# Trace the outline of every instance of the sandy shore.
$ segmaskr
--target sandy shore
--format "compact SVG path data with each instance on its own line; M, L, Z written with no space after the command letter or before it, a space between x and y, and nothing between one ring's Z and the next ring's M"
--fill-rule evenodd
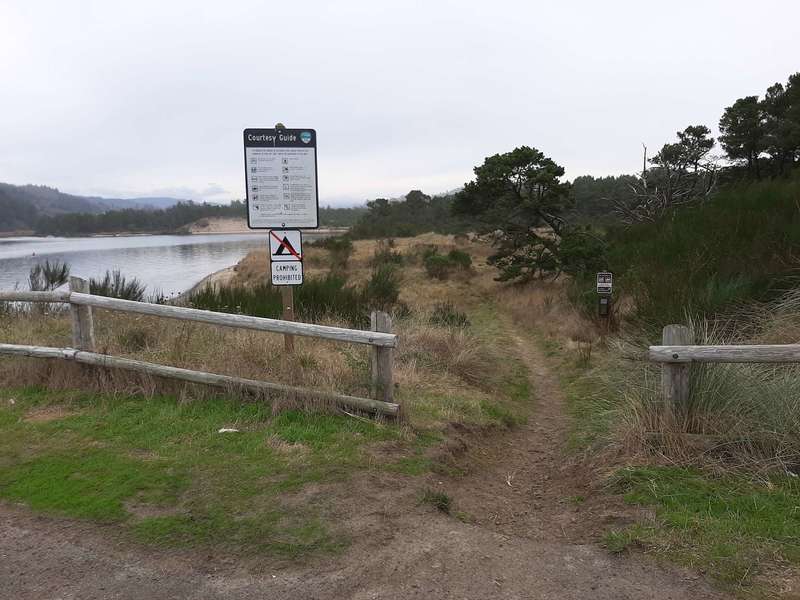
M207 285L225 285L229 284L235 275L237 265L233 265L214 272L206 276L190 288L179 295L177 299L179 300L188 298L195 292L203 288Z
M185 232L191 234L240 234L253 233L254 231L248 227L246 219L238 218L221 217L219 218L207 218L201 219L187 226ZM329 234L346 232L348 228L321 228L313 230L314 234Z

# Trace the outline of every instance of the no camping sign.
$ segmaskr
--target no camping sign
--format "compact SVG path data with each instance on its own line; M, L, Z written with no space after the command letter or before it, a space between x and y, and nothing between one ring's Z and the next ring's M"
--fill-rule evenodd
M294 285L299 285L303 283L302 244L302 233L298 230L271 230L269 236L271 271L271 278L272 284L277 286Z

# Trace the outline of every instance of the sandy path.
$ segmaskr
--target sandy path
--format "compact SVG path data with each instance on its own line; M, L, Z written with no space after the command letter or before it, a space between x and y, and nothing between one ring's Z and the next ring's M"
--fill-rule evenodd
M475 444L458 460L470 468L467 476L447 478L433 476L426 482L372 473L356 479L346 491L323 488L309 491L302 500L312 502L327 498L336 511L336 521L351 534L353 545L339 557L317 559L303 565L282 565L262 560L243 565L223 556L147 550L119 541L116 532L74 521L33 516L26 509L0 505L0 598L20 600L71 599L293 599L510 598L619 600L624 599L698 599L725 598L696 575L676 569L664 569L638 557L614 556L589 541L597 531L596 524L625 516L623 508L594 501L580 474L580 466L564 461L563 445L566 432L562 393L538 350L518 336L521 355L531 369L538 410L527 425L505 435L497 435ZM466 522L419 504L419 485L439 485L455 499L455 510L466 514ZM568 499L576 490L591 496L577 508Z

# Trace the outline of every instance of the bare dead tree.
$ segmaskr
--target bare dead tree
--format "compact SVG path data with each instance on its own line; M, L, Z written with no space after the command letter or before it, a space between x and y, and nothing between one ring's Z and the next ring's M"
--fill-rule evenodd
M703 201L709 197L716 188L719 158L710 154L715 142L709 137L710 131L705 126L692 126L678 133L679 142L664 145L656 155L648 161L647 156L647 148L643 143L643 166L642 173L638 181L630 187L630 196L624 200L615 202L615 210L626 224L658 221L668 212L675 207ZM652 165L648 170L648 162Z

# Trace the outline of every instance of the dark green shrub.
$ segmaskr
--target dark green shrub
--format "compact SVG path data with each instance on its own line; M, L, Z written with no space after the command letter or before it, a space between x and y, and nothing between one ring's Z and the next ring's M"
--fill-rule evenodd
M454 269L454 265L447 256L438 254L433 254L424 259L424 265L427 273L430 276L440 280L446 280Z
M374 269L370 278L366 283L363 290L363 297L368 306L373 309L384 310L388 310L398 301L400 290L400 278L396 267L390 264L381 264Z
M308 246L322 248L328 251L331 271L339 273L346 270L354 249L351 238L346 235L341 236L329 237L310 242Z
M472 261L470 256L467 252L457 249L452 249L448 254L448 259L452 262L459 268L465 270L469 270L472 266Z
M31 291L52 291L68 282L70 272L70 265L64 262L58 260L51 262L47 260L43 263L38 263L31 268L29 274L29 282Z
M295 314L300 321L314 322L326 317L340 317L353 326L364 326L368 321L368 309L359 291L345 285L346 281L343 277L332 275L322 278L307 278L303 284L294 288L294 298ZM196 292L190 300L190 306L201 309L271 318L282 318L282 300L279 288L268 283L250 287L228 286L207 286Z
M101 279L90 278L90 293L97 295L128 300L139 301L143 301L145 296L145 288L147 287L136 278L128 279L118 270L106 271L105 276Z
M423 264L429 276L442 280L448 279L454 271L459 270L466 272L470 271L472 264L471 256L466 252L456 249L450 250L447 255L439 255L437 246L433 246L423 250L422 256Z
M425 244L419 243L413 245L408 252L406 257L408 262L414 264L423 264L425 259L430 255L438 253L438 247L434 244Z
M436 303L429 319L432 324L447 327L468 327L470 323L466 314L457 310L452 303L448 302Z

